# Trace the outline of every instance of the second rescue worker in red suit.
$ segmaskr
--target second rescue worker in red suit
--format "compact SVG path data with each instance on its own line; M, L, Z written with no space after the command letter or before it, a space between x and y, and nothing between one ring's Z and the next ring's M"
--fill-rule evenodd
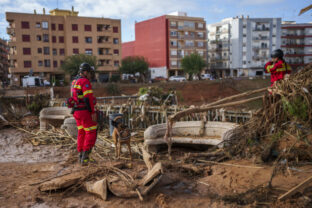
M89 155L96 141L97 134L96 131L97 127L96 118L94 107L96 103L96 99L93 95L92 87L90 82L91 74L93 70L88 63L81 63L79 70L80 76L74 84L73 95L76 104L74 108L74 117L76 121L78 130L77 147L79 154L79 159L81 164L84 165L88 163L90 159L89 160Z
M280 49L276 49L278 50L274 50L271 55L272 60L266 63L265 68L265 72L271 74L271 86L273 86L275 82L279 80L284 79L284 77L291 73L291 67L287 64L283 58L284 54L282 50Z

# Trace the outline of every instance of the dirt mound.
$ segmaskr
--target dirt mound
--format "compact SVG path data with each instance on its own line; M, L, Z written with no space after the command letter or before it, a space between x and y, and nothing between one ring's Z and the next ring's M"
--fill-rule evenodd
M171 82L147 84L130 84L118 83L114 84L118 90L118 95L133 95L139 92L140 87L147 87L151 86L163 88L164 92L168 92L171 90L176 90L178 95L179 100L179 104L188 105L199 105L211 102L220 98L222 98L242 92L255 89L261 88L265 86L269 86L269 79L241 80L228 79L226 80L212 80L214 81L206 80L197 81L177 82ZM94 84L93 89L95 96L99 97L112 96L108 91L108 86L112 84ZM67 98L70 94L70 87L55 87L54 90L56 97L63 98Z

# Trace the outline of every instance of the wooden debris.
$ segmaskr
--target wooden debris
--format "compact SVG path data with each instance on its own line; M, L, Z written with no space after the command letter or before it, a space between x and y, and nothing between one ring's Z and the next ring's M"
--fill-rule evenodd
M94 183L90 182L86 182L85 186L88 192L91 193L92 193L98 196L105 201L107 200L107 180L105 177L104 179L97 181Z
M290 189L289 191L278 197L278 200L284 200L290 197L296 193L300 190L307 186L308 185L312 182L312 176L311 176L296 186Z

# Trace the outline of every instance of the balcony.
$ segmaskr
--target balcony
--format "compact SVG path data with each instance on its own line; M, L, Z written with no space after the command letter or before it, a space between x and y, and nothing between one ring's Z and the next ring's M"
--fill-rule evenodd
M259 37L253 37L252 40L257 41L268 40L270 39L266 36L261 36Z
M253 31L257 32L266 31L270 31L270 28L268 27L256 27L252 29Z
M191 36L189 35L185 35L184 38L187 39L195 39L195 35Z
M15 28L7 27L7 34L12 35L10 36L15 36Z

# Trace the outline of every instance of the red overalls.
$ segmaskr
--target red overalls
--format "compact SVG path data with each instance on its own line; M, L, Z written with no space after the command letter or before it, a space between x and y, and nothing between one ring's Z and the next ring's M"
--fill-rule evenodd
M96 122L92 121L92 117L91 116L94 112L94 106L96 103L96 99L93 95L92 87L90 81L86 78L82 77L72 82L73 88L73 98L75 99L76 103L74 115L73 115L76 121L77 126L78 130L77 147L78 152L87 151L91 149L94 145L96 140L96 132L97 126Z
M279 60L279 61L274 64L274 63L270 61L266 63L265 68L265 72L267 73L271 73L271 86L273 86L274 82L275 82L284 78L285 74L290 74L291 72L291 67L286 63L282 60Z

